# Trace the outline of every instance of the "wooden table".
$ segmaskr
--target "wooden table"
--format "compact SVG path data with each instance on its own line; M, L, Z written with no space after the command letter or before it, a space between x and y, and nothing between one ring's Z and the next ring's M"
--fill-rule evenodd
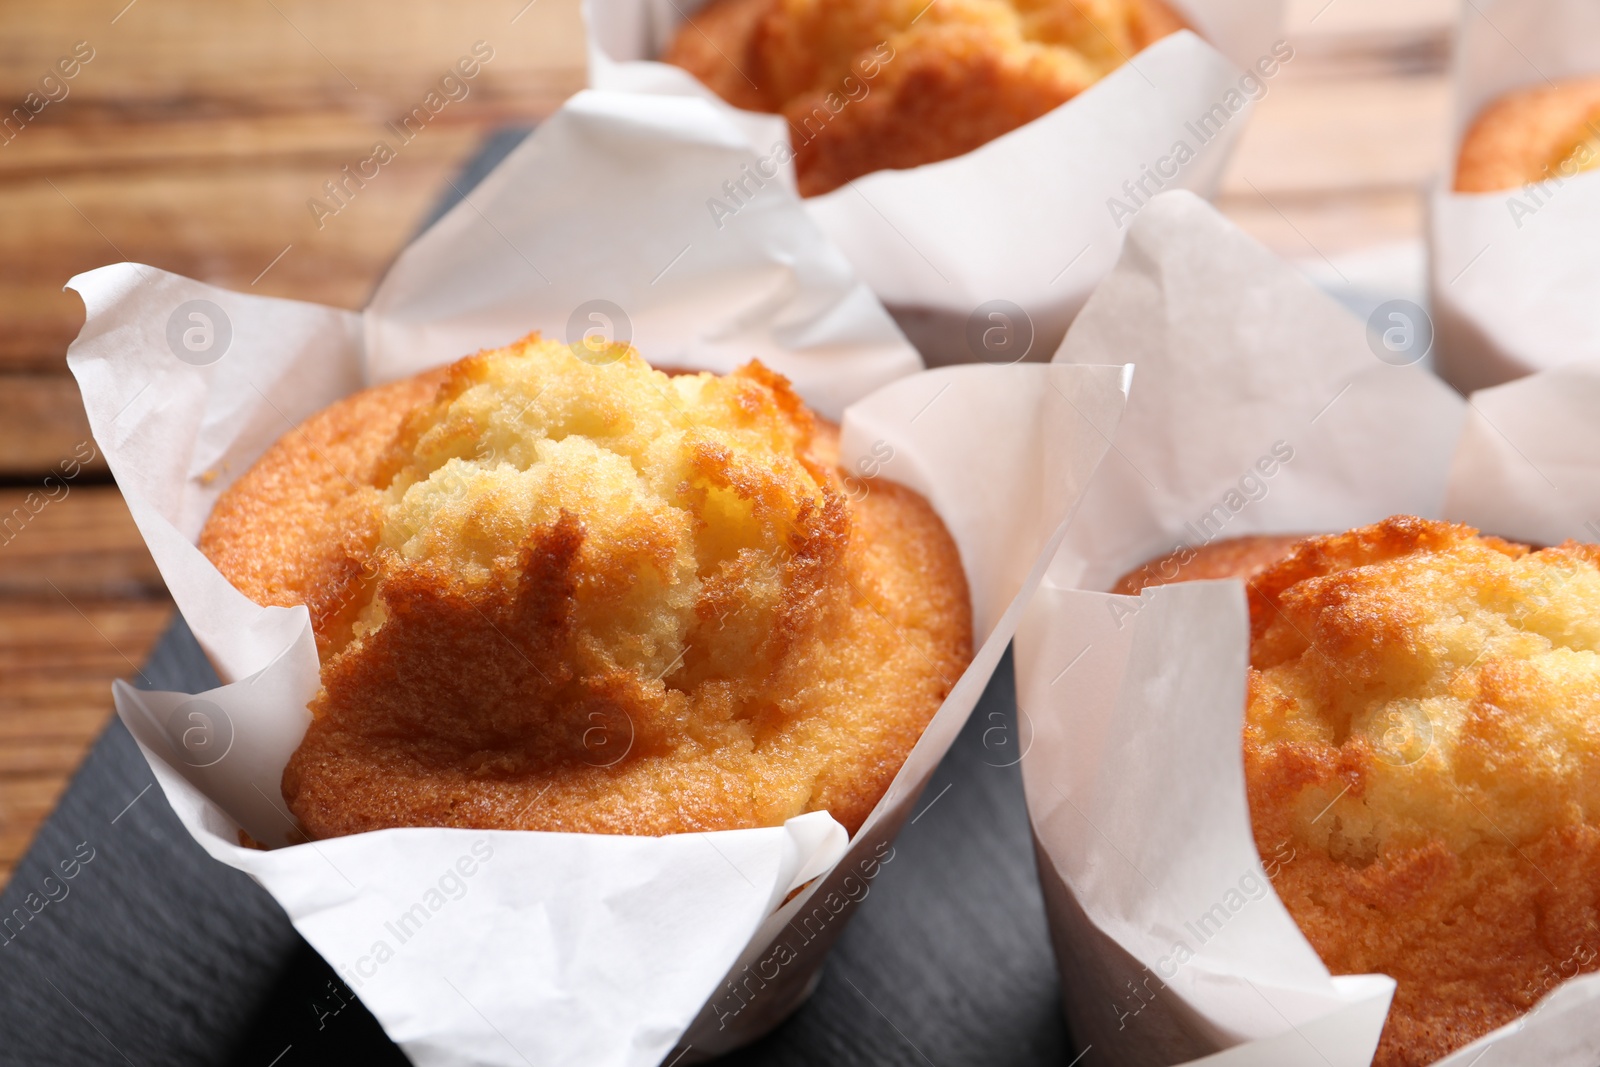
M60 288L74 273L127 258L235 289L358 308L456 169L495 127L534 122L582 84L582 31L575 0L465 0L455 3L281 0L59 0L47 5L8 5L0 17L0 102L10 109L80 40L94 50L60 100L49 104L0 150L0 613L0 886L110 713L109 681L135 675L173 608L103 463L97 460L40 509L42 479L92 442L63 354L82 322L81 303ZM1448 117L1447 66L1456 0L1291 0L1288 35L1297 52L1260 103L1217 200L1238 224L1286 257L1311 260L1420 235L1423 190L1441 165ZM410 110L455 60L481 39L495 50L465 99L449 105L338 216L317 220L306 205L343 166L366 157L385 122Z

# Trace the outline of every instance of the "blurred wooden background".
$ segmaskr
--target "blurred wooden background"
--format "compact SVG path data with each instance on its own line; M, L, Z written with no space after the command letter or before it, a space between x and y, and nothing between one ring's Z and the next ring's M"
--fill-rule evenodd
M172 613L171 602L101 461L91 465L26 522L5 523L64 461L86 453L89 434L63 355L82 322L81 302L61 286L77 272L127 258L231 288L358 308L454 173L496 126L535 121L583 83L582 30L575 0L347 0L55 0L0 6L0 106L9 114L81 40L95 53L49 104L0 148L0 886L110 714L109 680L133 675ZM1258 107L1217 200L1230 217L1288 258L1320 258L1420 235L1423 190L1441 165L1448 119L1447 65L1458 0L1291 0L1288 35L1297 52ZM405 114L480 39L495 50L463 101L451 103L341 212L318 228L306 204L341 167L365 158L387 122Z

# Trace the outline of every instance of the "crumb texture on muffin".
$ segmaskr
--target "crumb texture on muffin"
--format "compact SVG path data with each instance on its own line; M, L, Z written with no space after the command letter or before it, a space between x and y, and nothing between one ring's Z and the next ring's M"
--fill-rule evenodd
M1449 523L1399 517L1343 534L1311 538L1249 583L1253 642L1244 748L1253 831L1276 890L1318 953L1334 973L1383 972L1399 984L1375 1063L1382 1067L1425 1065L1527 1011L1556 984L1600 960L1600 547L1572 543L1537 552Z
M1527 184L1566 179L1600 166L1600 78L1585 78L1540 85L1508 94L1485 107L1466 133L1458 155L1455 190L1466 194L1512 190Z
M852 501L836 469L837 429L813 418L782 378L753 363L730 375L665 375L625 346L585 353L533 336L514 346L465 358L442 372L354 395L289 434L220 500L201 547L239 588L262 603L305 603L311 608L324 669L309 731L284 773L284 796L313 838L394 826L433 825L648 834L770 825L806 811L826 809L853 831L868 814L970 658L970 604L958 553L942 523L918 494L879 479Z
M686 22L662 58L687 69L734 106L782 114L788 121L801 194L814 196L879 169L906 168L957 156L1041 116L1086 89L1150 43L1184 27L1181 19L1159 0L825 0L714 0Z

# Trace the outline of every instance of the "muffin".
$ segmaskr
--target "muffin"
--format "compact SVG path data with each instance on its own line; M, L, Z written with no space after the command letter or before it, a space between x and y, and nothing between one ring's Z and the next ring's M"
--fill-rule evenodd
M788 122L800 192L807 196L823 194L857 177L882 169L908 168L961 155L1054 109L1089 87L1147 45L1185 26L1163 0L836 0L713 0L684 24L661 59L686 69L735 107L781 114Z
M361 392L326 409L283 437L217 501L199 546L234 586L260 604L308 606L316 638L322 677L307 733L283 774L283 796L313 839L400 825L654 834L775 825L806 811L827 810L853 833L872 809L971 657L970 600L957 549L939 518L918 494L882 479L845 482L837 468L838 429L812 416L782 378L754 362L727 376L657 372L627 345L574 348L532 335L509 348L475 354L447 368Z
M1374 1062L1379 1067L1426 1065L1523 1014L1559 982L1600 963L1600 546L1573 543L1537 551L1448 523L1399 516L1343 534L1308 538L1247 582L1251 621L1249 689L1243 744L1248 796L1256 843L1280 898L1332 973L1388 973L1399 983Z
M1600 166L1600 78L1584 78L1545 84L1507 94L1484 109L1466 133L1458 157L1454 191L1465 193L1498 192L1548 180L1567 178Z

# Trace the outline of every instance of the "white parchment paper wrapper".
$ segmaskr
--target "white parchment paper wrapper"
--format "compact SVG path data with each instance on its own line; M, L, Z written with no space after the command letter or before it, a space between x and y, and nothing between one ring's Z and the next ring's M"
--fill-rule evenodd
M1419 367L1393 367L1374 358L1358 321L1196 198L1179 192L1158 198L1133 226L1123 257L1078 318L1056 359L1076 365L1114 352L1137 363L1136 384L1115 442L1016 637L1019 705L1035 736L1022 770L1072 1032L1112 1063L1354 1066L1368 1063L1385 1019L1393 981L1380 975L1331 977L1272 890L1250 828L1240 749L1250 622L1240 582L1202 582L1154 588L1135 598L1100 593L1125 571L1181 545L1246 534L1338 531L1401 512L1462 520L1506 536L1544 543L1594 537L1600 498L1600 363L1570 367L1475 395L1472 407ZM1533 1062L1520 1053L1537 1048L1550 1064L1591 1064L1600 1042L1599 988L1592 977L1567 984L1524 1020L1449 1060L1464 1065L1491 1043L1505 1044L1487 1063Z
M1130 216L1112 209L1113 197L1134 211L1161 187L1212 195L1254 99L1268 91L1290 49L1279 40L1283 0L1189 0L1174 4L1205 38L1185 31L1151 45L1090 89L1038 119L961 157L907 170L877 172L805 203L808 210L892 312L931 365L991 358L980 341L967 340L968 319L981 304L1004 299L1026 311L1032 336L1031 359L1047 360L1093 287L1115 260ZM654 61L701 0L586 0L591 85L635 91L715 97L686 71ZM739 111L758 154L766 157L790 135L779 117ZM1180 167L1170 161L1179 142L1195 155ZM1123 183L1147 180L1143 193L1129 193ZM1200 119L1220 107L1204 131ZM784 166L783 180L793 184L792 167ZM1255 80L1240 82L1247 69Z
M1431 288L1437 335L1439 373L1465 393L1571 361L1600 357L1600 301L1595 300L1595 280L1600 277L1600 173L1589 172L1516 189L1480 194L1452 193L1459 141L1482 110L1506 93L1571 77L1600 75L1600 6L1586 0L1473 0L1463 6L1455 73L1455 124L1440 184L1430 202Z
M235 293L130 263L75 277L88 319L69 355L95 434L178 606L227 685L197 696L116 688L116 704L179 818L209 854L258 880L417 1064L654 1064L683 1042L691 1058L733 1046L771 1028L810 991L823 955L885 861L890 839L980 694L1114 430L1130 376L1126 367L965 367L922 373L915 351L790 194L771 197L719 231L698 210L705 193L753 158L730 116L700 99L581 93L401 256L364 314ZM292 828L278 782L305 729L319 670L306 609L261 608L233 589L193 545L217 495L296 422L353 390L513 340L532 328L567 337L575 307L597 297L625 309L608 324L661 364L724 370L755 356L786 373L815 408L843 419L842 462L853 471L875 470L925 493L956 537L972 589L977 654L855 841L825 811L801 816L780 827L651 838L413 828L287 846ZM279 848L263 852L237 846L239 829Z

